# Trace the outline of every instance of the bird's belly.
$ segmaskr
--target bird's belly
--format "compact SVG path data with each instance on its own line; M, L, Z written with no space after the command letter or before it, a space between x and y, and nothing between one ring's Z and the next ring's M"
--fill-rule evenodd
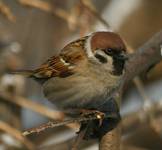
M58 77L49 79L48 81L44 83L43 87L45 96L46 96L48 100L52 102L59 108L85 108L94 105L94 108L96 103L96 102L101 101L105 101L103 100L107 97L106 93L107 93L106 89L101 82L97 81L90 77L85 76L81 76L74 75L64 78L60 78Z

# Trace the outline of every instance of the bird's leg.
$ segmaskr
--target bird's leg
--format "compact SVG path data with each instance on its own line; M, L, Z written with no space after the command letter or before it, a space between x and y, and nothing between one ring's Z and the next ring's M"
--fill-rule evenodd
M99 121L99 127L101 125L103 120L105 116L105 113L102 112L97 110L83 109L80 110L82 116L96 116L96 117Z
M95 117L99 120L99 125L101 125L103 120L105 116L105 113L94 109L69 109L64 112L72 117L82 116L83 117L92 117L90 116Z

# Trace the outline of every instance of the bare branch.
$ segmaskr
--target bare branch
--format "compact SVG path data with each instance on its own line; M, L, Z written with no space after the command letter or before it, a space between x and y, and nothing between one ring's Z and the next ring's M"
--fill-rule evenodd
M161 52L162 38L162 31L161 31L154 36L147 42L136 51L129 60L126 65L126 71L124 79L124 83L125 81L126 83L131 80L136 76L142 73L143 72L147 71L148 68L153 65L159 63L162 58Z
M45 130L45 129L57 127L62 126L73 123L78 123L84 121L94 120L97 119L95 115L94 117L88 118L83 117L79 117L75 119L71 119L63 121L51 122L46 123L38 127L29 129L29 130L23 132L23 135L27 136L28 135L34 133L38 133Z
M26 135L24 136L34 133L38 133L45 130L45 129L57 127L62 126L73 123L77 123L86 122L93 120L97 120L102 119L98 116L101 115L97 113L93 115L82 116L75 118L74 118L67 120L61 121L49 122L42 125L38 127L34 128L32 128L24 132L23 131L23 135ZM109 118L112 118L116 116L116 114L112 114L114 113L108 115L105 117Z

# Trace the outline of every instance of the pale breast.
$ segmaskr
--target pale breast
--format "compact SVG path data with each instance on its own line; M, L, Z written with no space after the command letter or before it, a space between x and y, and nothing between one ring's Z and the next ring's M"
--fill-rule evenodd
M58 77L49 79L48 81L44 83L43 87L44 93L48 100L55 104L57 107L62 108L70 107L73 108L77 107L80 108L90 105L90 103L94 103L94 101L104 100L106 97L107 90L103 84L104 83L100 82L92 77L90 76L81 76L76 74L65 78L60 78Z

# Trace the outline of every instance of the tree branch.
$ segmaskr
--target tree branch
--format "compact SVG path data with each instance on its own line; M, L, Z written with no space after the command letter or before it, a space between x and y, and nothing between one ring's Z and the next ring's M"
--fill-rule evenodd
M161 50L162 42L162 31L161 31L155 35L147 42L139 48L138 49L132 56L129 60L127 64L126 65L126 71L124 79L124 83L125 81L126 83L131 80L136 76L142 73L143 72L147 71L147 69L153 65L158 63L162 58Z
M68 124L75 123L87 122L93 120L97 120L101 119L99 115L100 114L95 113L97 114L92 115L82 116L75 118L70 119L62 121L57 121L53 122L51 121L42 125L38 126L40 127L32 128L23 132L23 134L24 136L29 135L33 133L38 133L45 130L45 129L57 127L62 126L64 126ZM116 116L117 115L112 113L106 116L108 118L112 118Z
M119 125L117 125L119 126L115 128L102 137L102 140L100 140L99 147L100 150L119 150L120 148L120 144L121 142L120 143L121 138L120 140L120 136L119 132L120 134L120 129L121 129Z

